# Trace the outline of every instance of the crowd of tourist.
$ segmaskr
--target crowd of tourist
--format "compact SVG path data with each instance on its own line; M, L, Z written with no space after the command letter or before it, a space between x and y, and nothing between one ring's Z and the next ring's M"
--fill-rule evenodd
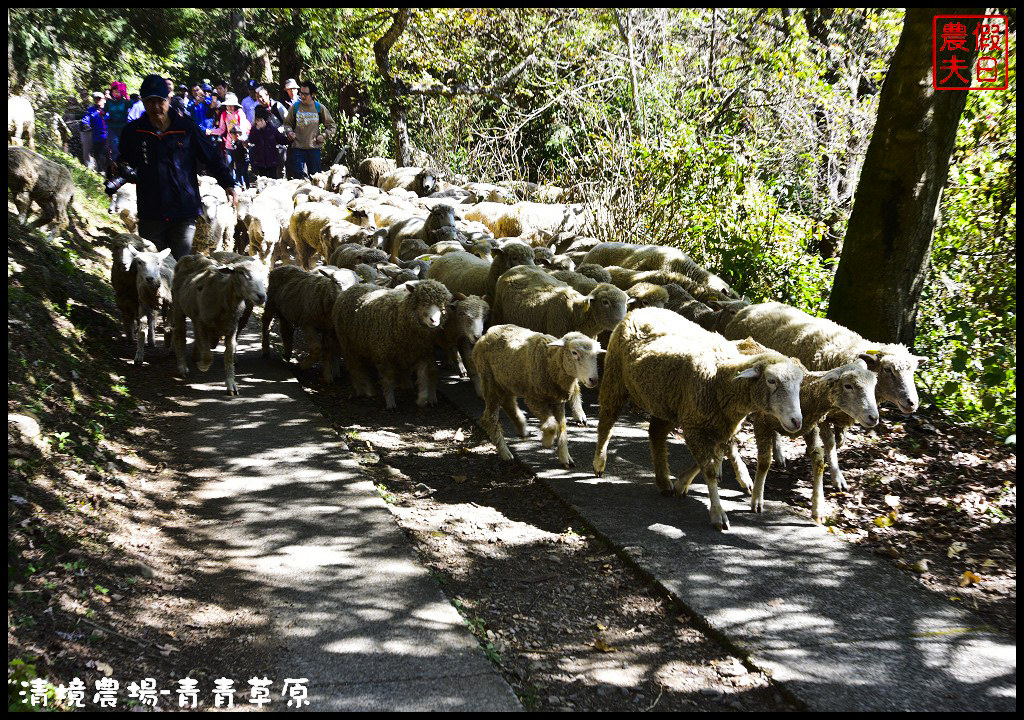
M195 123L202 134L210 139L230 170L236 187L245 188L254 182L257 175L294 178L319 172L321 163L320 152L326 140L336 129L335 122L326 107L316 99L317 89L314 82L289 79L284 84L285 96L279 101L272 98L269 89L250 79L245 86L241 101L223 80L211 85L207 81L175 85L173 79L165 78L168 90L169 112ZM128 123L141 117L146 110L138 93L128 94L125 82L113 81L106 92L95 91L84 114L71 108L65 119L79 141L80 159L87 167L110 177L118 160L121 135Z

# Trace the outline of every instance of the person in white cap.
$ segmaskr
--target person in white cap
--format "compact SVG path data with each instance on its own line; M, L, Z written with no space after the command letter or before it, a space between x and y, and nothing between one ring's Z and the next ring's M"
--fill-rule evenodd
M242 109L236 95L232 92L227 92L223 105L225 109L220 118L220 122L214 133L223 137L227 164L234 170L235 185L245 188L247 183L247 161L245 149L245 143L252 128Z

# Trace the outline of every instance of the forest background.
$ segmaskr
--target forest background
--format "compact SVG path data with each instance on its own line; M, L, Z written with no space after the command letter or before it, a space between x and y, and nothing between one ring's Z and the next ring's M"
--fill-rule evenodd
M69 100L121 80L136 92L144 74L155 71L185 83L226 79L237 92L250 77L268 86L279 99L285 78L314 80L340 128L323 153L351 165L369 156L394 156L393 87L400 87L410 141L440 168L478 180L520 179L561 185L598 211L597 237L678 246L755 301L778 300L824 316L887 71L903 27L903 10L817 9L417 9L386 53L388 79L382 70L379 41L395 26L392 9L9 9L9 93L31 97L42 136ZM943 193L916 325L914 350L931 358L919 373L924 405L954 421L980 426L1015 442L1016 291L1016 157L1015 10L1010 9L1009 89L969 92Z

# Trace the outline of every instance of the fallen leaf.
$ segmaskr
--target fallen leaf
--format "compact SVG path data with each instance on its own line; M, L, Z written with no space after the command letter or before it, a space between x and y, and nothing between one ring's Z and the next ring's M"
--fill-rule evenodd
M881 528L887 527L891 527L893 524L892 519L888 516L880 516L882 517L877 517L872 521L875 525Z
M962 574L959 584L961 587L965 587L979 583L983 581L983 578L968 570Z
M949 547L947 551L947 556L950 558L954 558L960 553L967 549L967 545L965 543L957 541L952 543Z
M928 559L919 559L916 563L912 565L910 569L918 573L923 573L928 572Z
M607 629L607 627L602 624L597 623L596 626L597 630L602 631L608 630Z
M451 477L455 484L462 484L466 482L468 476L462 475L452 475Z
M901 499L899 496L891 495L885 495L884 500L885 504L894 509L899 507L901 503Z
M101 662L97 661L95 664L96 669L102 672L105 677L111 677L113 673L113 668L108 664Z
M617 652L617 649L609 645L604 639L600 637L596 637L593 646L597 651L608 653L613 652Z

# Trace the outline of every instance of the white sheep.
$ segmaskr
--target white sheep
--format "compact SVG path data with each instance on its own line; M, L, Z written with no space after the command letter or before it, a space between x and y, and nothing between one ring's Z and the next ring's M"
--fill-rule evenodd
M341 291L361 282L361 277L353 270L322 265L311 273L289 264L270 270L266 304L262 318L262 352L264 357L270 357L270 325L276 317L279 321L279 329L284 349L284 360L291 360L295 327L302 329L310 353L300 367L308 368L318 361L322 361L324 382L330 382L334 375L334 361L339 352L332 314L334 305Z
M108 213L115 214L119 216L129 233L135 233L138 227L137 188L136 183L126 183L119 188L115 192L111 197Z
M269 204L257 203L249 207L247 234L249 242L249 254L260 259L264 264L272 265L287 260L290 230L290 214Z
M666 309L646 308L630 312L612 334L605 360L604 376L599 395L600 415L593 467L598 477L605 471L610 430L627 402L651 417L649 431L656 486L664 495L674 492L668 469L667 436L677 427L697 465L676 479L675 493L684 496L697 472L702 472L709 487L711 523L718 529L728 529L730 523L721 505L718 492L722 461L743 418L758 410L776 416L786 431L798 431L803 423L798 391L805 371L794 361L774 351L746 356L733 344Z
M357 179L365 185L375 186L379 187L381 179L396 169L396 162L392 159L377 157L374 157L365 159L359 163L354 174Z
M584 295L536 267L518 267L505 272L495 286L492 321L496 323L510 323L558 337L570 331L579 332L594 339L604 331L611 331L626 316L628 299L624 292L609 284L598 284L589 294ZM582 407L582 400L577 391L570 399L572 415L576 422L586 425L586 416Z
M216 252L233 251L235 243L234 234L237 218L236 210L226 198L222 199L223 189L215 185L207 185L201 196L202 211L196 220L196 227L193 239L192 249L194 253L208 255ZM215 192L211 188L215 188L221 192Z
M489 300L493 299L495 286L499 277L510 268L522 265L535 265L532 249L526 244L516 241L510 241L492 251L492 261L488 262L467 252L456 252L445 254L432 262L426 277L443 283L453 292L459 292L465 295L476 295Z
M449 362L453 365L462 377L470 376L475 377L472 367L471 355L472 349L483 334L489 311L488 303L478 296L465 296L459 293L453 295L454 300L450 305L442 326L442 330L437 336L435 342L441 348Z
M901 412L909 415L919 407L919 399L913 376L919 364L927 361L925 357L912 355L904 345L873 342L838 324L823 318L818 318L781 303L772 302L747 306L739 311L723 331L727 338L750 337L762 344L799 359L811 370L826 370L852 362L859 357L867 359L869 369L877 374L876 399L878 403L887 401L895 403ZM832 481L842 491L848 486L838 464L838 449L842 446L845 431L854 421L845 413L837 413L819 424L824 442Z
M73 199L74 187L70 171L65 167L42 156L27 148L8 146L9 187L22 224L26 224L33 201L39 206L42 212L32 227L42 227L55 221L48 236L50 240L69 225L68 208Z
M396 261L402 253L403 240L414 239L422 241L424 252L431 245L438 242L458 240L458 236L455 227L455 215L454 210L449 204L439 204L430 210L426 218L411 217L392 224L388 228L388 239L384 249L390 251L391 261Z
M539 268L522 266L509 270L500 277L496 285L493 308L493 322L498 323L512 323L537 331L559 336L571 331L580 332L592 338L605 330L611 330L626 316L627 294L610 284L599 284L586 296L567 284L556 279Z
M135 365L143 365L146 345L155 346L155 315L162 302L167 303L171 302L171 284L176 262L170 255L170 248L159 252L152 243L136 235L122 234L113 238L113 261L111 265L111 281L117 306L121 310L126 340L136 339ZM145 330L139 320L144 317L148 320Z
M452 298L451 293L437 281L411 281L393 289L381 289L365 284L356 285L340 293L332 312L335 330L356 394L373 397L374 389L364 367L366 361L377 367L387 410L396 408L395 387L399 372L415 369L418 385L417 406L436 405L437 367L433 357L435 337L440 330L446 309Z
M806 452L812 467L812 494L811 511L814 522L821 522L825 508L823 482L825 450L818 426L830 411L842 411L866 428L876 426L879 416L875 397L876 375L868 369L867 362L870 356L865 355L854 362L828 371L808 371L802 380L799 393L803 424L798 433L786 431L773 415L757 412L748 416L753 426L757 450L757 466L751 494L751 509L755 512L762 512L764 483L772 462L773 448L779 440L779 432L790 436L803 435L806 445ZM735 437L729 448L729 457L739 484L748 490L750 483L746 468L739 457L737 443ZM756 354L768 349L749 339L739 343L745 354Z
M441 175L437 170L417 167L401 167L392 171L380 179L378 186L383 190L389 192L396 189L409 191L420 197L430 196L435 190Z
M472 355L485 405L480 424L497 447L502 460L513 458L505 442L498 416L499 406L513 420L521 437L527 437L526 421L518 406L517 397L523 397L527 406L540 422L544 447L549 448L557 441L557 456L562 466L567 468L574 465L568 449L565 415L565 402L573 395L578 395L580 382L591 388L596 386L598 379L597 356L604 352L594 340L580 333L570 332L558 339L551 335L535 332L510 324L493 325L475 345Z
M193 357L199 370L206 373L212 363L211 351L222 336L225 344L224 356L227 392L232 395L239 394L234 373L234 356L237 330L241 319L252 306L265 304L267 288L267 270L259 261L241 261L224 264L202 255L193 254L182 257L177 264L172 284L173 328L173 341L179 373L186 379L190 374L185 355L186 318L192 318L194 332Z
M8 115L9 145L18 146L26 146L31 149L35 150L34 135L34 125L35 119L34 110L29 99L22 96L8 96Z
M300 205L291 215L289 222L289 234L295 245L297 261L305 269L311 269L315 255L320 254L323 258L328 258L333 247L324 252L325 244L329 240L325 236L325 228L334 225L346 232L356 232L360 229L349 222L350 212L328 203L311 202Z

